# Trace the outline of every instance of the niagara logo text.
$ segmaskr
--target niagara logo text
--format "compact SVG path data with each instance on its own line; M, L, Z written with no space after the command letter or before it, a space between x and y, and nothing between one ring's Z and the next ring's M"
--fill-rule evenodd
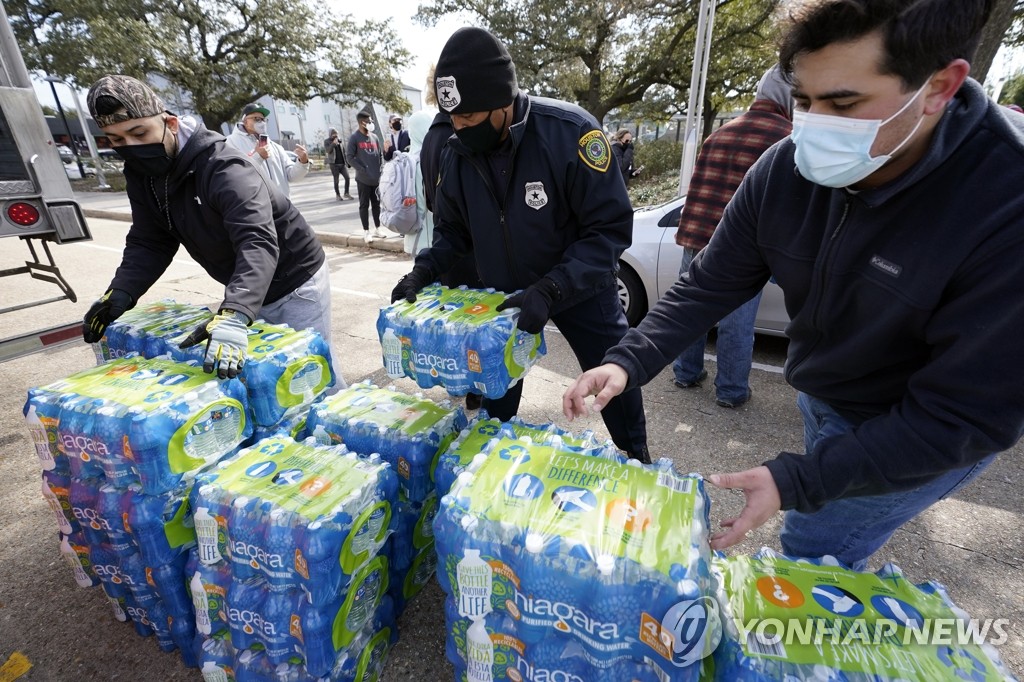
M620 637L617 623L603 623L590 618L586 613L570 604L562 602L555 602L541 598L528 597L517 590L515 594L515 604L523 613L538 616L552 616L558 620L553 626L562 631L568 631L569 622L591 635L595 635L605 640L614 640Z
M242 541L234 541L231 547L232 554L241 557L247 557L252 560L269 567L276 568L280 568L284 567L284 562L280 554L270 554L262 548Z
M240 610L236 608L228 608L228 614L229 620L234 623L242 623L244 629L247 634L256 631L269 636L276 635L276 631L272 622L265 621L259 613L248 610Z
M97 513L94 509L90 508L72 507L73 513L77 520L87 522L89 526L95 529L111 530L109 522Z
M510 674L508 679L524 679L533 682L586 682L584 679L575 674L560 670L554 670L544 669L533 666L522 657L517 657L517 669L508 672L517 672L521 674L518 678L514 677Z
M60 434L61 444L66 452L75 450L104 455L108 454L108 450L105 444L85 436L76 436L72 434L64 433Z
M433 368L441 369L451 371L458 369L457 361L452 358L446 358L436 355L421 353L414 353L415 362L419 365L424 365Z

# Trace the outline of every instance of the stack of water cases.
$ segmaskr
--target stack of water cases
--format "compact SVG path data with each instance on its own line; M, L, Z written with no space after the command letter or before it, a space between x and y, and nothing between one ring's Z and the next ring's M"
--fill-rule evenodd
M460 681L583 680L590 682L699 680L702 659L715 645L695 623L713 616L706 494L701 477L675 475L668 459L650 467L532 444L519 452L482 454L462 473L442 503L435 521L439 580L446 595L447 653Z
M876 573L855 572L839 566L833 561L792 560L765 549L753 556L716 557L714 563L724 636L714 655L715 679L724 682L766 682L778 680L813 680L817 682L925 682L959 681L994 682L1014 679L1002 664L995 647L1006 634L991 622L974 621L951 601L944 586L932 581L916 585L906 580L899 568L889 563Z
M434 283L420 291L414 304L402 301L381 309L377 323L377 330L382 346L385 369L391 378L410 377L423 389L442 385L451 395L462 396L471 390L489 398L501 397L524 376L527 371L546 351L543 334L531 335L517 329L518 308L498 312L495 308L505 300L506 295L492 289L478 290L461 287L452 290Z
M438 496L443 497L449 490L459 474L481 453L500 452L505 457L524 448L527 444L550 445L560 450L614 458L619 455L611 441L599 442L591 431L586 431L578 436L564 430L553 424L539 425L530 424L516 417L507 422L487 417L486 411L482 410L480 414L466 427L439 458L434 469L434 477ZM515 442L521 438L528 439L524 444Z
M389 389L382 389L368 383L360 383L342 391L313 406L307 419L307 433L319 442L344 444L350 450L363 455L377 453L397 471L400 486L396 532L389 542L388 553L391 560L391 593L400 614L408 601L421 591L436 567L432 523L438 504L433 475L437 458L468 422L461 407L453 407L447 403L438 404L419 396L412 396Z
M378 456L359 457L342 446L319 446L311 439L300 443L284 436L273 436L243 450L196 478L191 501L198 544L188 559L186 570L194 608L199 664L206 681L234 679L240 682L293 682L374 680L397 636L393 601L387 595L389 572L383 545L393 530L398 481L391 467Z
M217 381L195 366L135 357L116 360L31 391L24 412L43 467L43 493L54 510L60 530L61 551L73 568L76 581L84 587L101 582L119 620L131 619L140 635L155 634L163 651L180 648L184 662L193 666L194 618L183 571L188 547L195 542L187 507L188 488L198 471L232 453L251 432L244 388L238 380Z
M309 405L335 383L328 345L313 329L296 330L284 325L272 325L257 319L248 329L249 347L241 378L249 393L249 401L253 414L256 440L278 433L299 434ZM165 300L131 309L109 327L98 344L94 344L98 357L109 359L134 351L150 358L167 354L175 360L204 362L206 344L202 343L185 350L178 349L178 344L201 323L210 319L212 313L206 308Z
M210 319L213 314L208 308L179 303L168 299L137 306L128 311L107 327L102 338L93 345L98 363L136 353L147 358L153 358L178 352L177 344L200 324Z

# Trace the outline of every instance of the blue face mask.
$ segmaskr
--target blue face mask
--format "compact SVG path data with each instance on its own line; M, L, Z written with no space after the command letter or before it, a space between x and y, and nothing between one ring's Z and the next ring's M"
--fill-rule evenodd
M879 129L903 113L925 88L927 82L894 114L885 120L873 119L859 119L794 111L791 138L796 146L795 161L800 174L816 184L836 188L847 187L864 179L886 164L915 134L925 118L921 117L910 133L893 149L887 154L871 157L870 151Z

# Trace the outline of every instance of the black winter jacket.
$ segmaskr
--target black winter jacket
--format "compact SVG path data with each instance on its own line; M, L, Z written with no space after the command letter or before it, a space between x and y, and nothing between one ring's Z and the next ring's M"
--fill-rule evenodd
M151 178L132 171L130 163L124 168L133 221L129 230L121 263L110 286L127 292L138 300L165 271L181 244L212 278L226 286L222 307L237 310L255 320L262 306L280 299L308 280L326 261L320 241L293 204L273 184L269 185L242 153L225 146L225 137L199 125L182 149L169 174L162 178Z
M969 79L944 111L925 156L900 177L883 186L854 193L815 185L795 171L793 142L787 138L769 149L746 175L708 246L637 328L604 358L627 369L631 386L647 382L726 313L752 297L773 274L783 290L790 321L786 379L793 387L827 403L856 424L849 434L825 440L804 456L784 452L766 463L779 490L783 508L813 512L829 500L915 488L952 469L964 467L1013 446L1024 430L1024 365L1021 361L1024 317L1024 195L1021 190L1024 161L1024 117L992 103L977 83Z
M436 191L434 245L417 256L416 263L428 267L435 275L446 272L459 256L472 250L484 285L508 292L528 287L546 276L555 282L560 294L551 311L556 314L614 284L620 255L631 243L633 213L622 178L611 156L610 146L593 116L577 106L555 100L518 95L515 122L511 127L512 155L503 206L499 206L487 159L470 151L455 137L450 138L441 160L440 183Z

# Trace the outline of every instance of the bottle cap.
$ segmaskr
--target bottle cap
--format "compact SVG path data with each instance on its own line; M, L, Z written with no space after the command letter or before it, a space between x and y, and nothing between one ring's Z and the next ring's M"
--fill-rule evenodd
M597 569L600 574L607 576L613 572L615 564L615 560L613 556L608 554L602 554L597 557L596 562Z
M545 539L541 534L535 533L529 533L526 537L525 546L527 551L534 554L540 553L544 549Z

